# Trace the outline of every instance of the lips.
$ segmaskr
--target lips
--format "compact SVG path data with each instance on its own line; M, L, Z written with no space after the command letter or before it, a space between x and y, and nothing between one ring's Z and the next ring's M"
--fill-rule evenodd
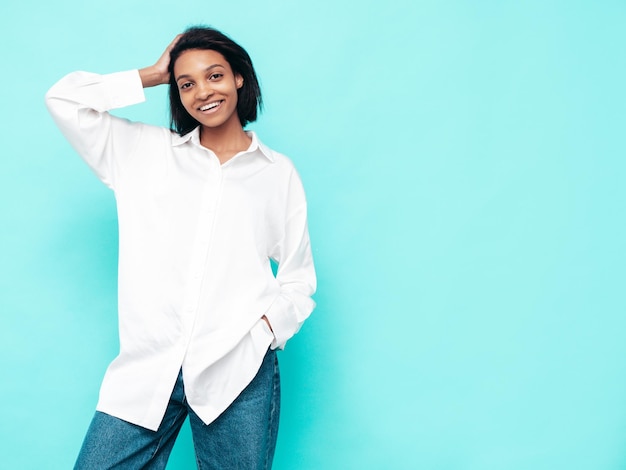
M218 100L220 101L216 101L208 103L198 108L199 111L204 113L211 112L215 111L223 102L223 100Z

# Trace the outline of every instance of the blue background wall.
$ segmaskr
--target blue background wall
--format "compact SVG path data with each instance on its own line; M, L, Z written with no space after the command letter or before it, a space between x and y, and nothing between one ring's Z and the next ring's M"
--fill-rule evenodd
M0 467L14 469L70 469L94 409L102 373L117 351L116 296L117 227L114 200L63 140L43 107L44 92L61 76L77 68L102 73L151 65L174 35L190 24L207 23L226 31L249 50L262 81L267 111L254 127L268 145L293 157L308 190L311 231L319 275L318 310L282 354L284 404L275 469L605 470L626 468L626 302L625 290L626 64L626 4L622 1L343 1L107 1L96 4L76 0L22 1L3 6L0 25L2 43L0 197L0 369ZM165 89L150 89L147 102L118 114L156 124L167 124ZM190 435L185 428L171 458L169 469L194 468Z

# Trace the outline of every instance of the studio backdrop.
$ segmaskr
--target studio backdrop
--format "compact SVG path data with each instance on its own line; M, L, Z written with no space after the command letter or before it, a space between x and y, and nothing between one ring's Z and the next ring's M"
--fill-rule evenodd
M626 219L626 91L626 4L622 1L434 1L430 0L298 1L40 1L26 0L5 5L0 20L2 45L0 199L0 469L68 469L72 466L95 407L103 372L117 353L117 222L114 195L95 177L66 142L46 112L43 100L48 87L74 69L105 73L150 66L176 34L193 24L211 25L230 35L249 51L261 80L266 108L259 121L249 126L271 147L289 156L298 168L307 191L310 229L319 282L316 311L279 355L283 379L283 407L274 469L283 470L561 470L617 470L626 468ZM166 88L148 89L146 103L114 112L129 119L168 126ZM167 469L195 468L189 428L184 426Z

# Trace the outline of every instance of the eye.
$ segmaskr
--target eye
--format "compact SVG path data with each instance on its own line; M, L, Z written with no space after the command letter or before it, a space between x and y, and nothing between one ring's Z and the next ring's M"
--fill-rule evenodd
M191 87L193 85L189 82L186 82L182 84L181 83L180 88L181 90L185 90Z
M219 80L224 75L221 73L213 73L215 74L211 74L209 77L210 80Z

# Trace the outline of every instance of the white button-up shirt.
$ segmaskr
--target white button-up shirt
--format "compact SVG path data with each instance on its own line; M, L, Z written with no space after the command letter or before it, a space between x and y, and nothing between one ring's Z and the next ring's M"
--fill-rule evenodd
M251 146L222 165L214 153L200 144L198 129L182 137L164 128L128 121L111 115L106 111L146 100L137 70L104 75L74 72L54 85L45 96L48 109L66 138L102 181L115 192L119 223L119 270L118 303L120 351L105 373L97 409L149 429L158 429L181 366L188 403L205 423L209 423L228 407L255 375L268 348L283 348L316 306L311 297L317 287L308 234L306 203L301 181L290 159L264 146L251 131ZM272 272L270 258L279 264L276 276ZM260 318L266 314L274 333Z

